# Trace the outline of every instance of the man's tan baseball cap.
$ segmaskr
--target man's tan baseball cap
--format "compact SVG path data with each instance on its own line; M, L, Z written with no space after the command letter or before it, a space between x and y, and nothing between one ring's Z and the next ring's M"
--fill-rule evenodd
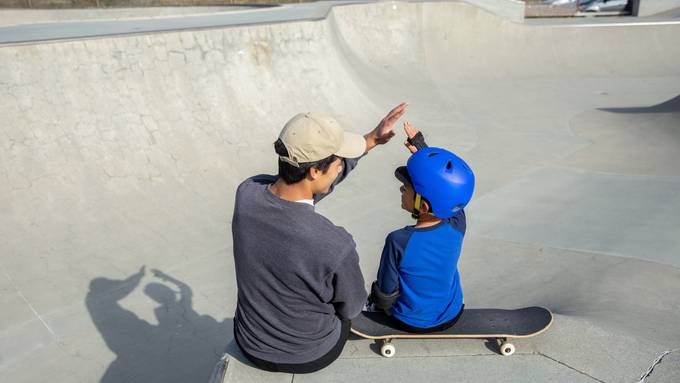
M345 158L357 158L364 154L367 146L364 137L358 134L344 131L336 120L329 116L317 113L301 113L296 115L288 121L280 133L279 138L287 149L289 156L279 156L282 160L296 167L300 167L300 164L318 161L333 155Z

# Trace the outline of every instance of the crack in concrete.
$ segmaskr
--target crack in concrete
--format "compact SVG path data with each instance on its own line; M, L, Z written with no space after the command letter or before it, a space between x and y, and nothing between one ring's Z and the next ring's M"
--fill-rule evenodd
M651 365L640 377L640 379L638 383L645 383L647 378L651 375L654 369L657 365L661 363L662 359L667 355L676 352L680 351L680 348L675 348L677 349L668 350L664 352L660 355L653 361Z
M536 352L535 354L546 358L570 369L588 377L596 381L601 383L605 383L606 382L593 376L587 373L560 361L540 352Z
M11 284L17 294L24 302L29 308L35 316L43 325L47 329L54 341L58 344L58 338L56 334L44 320L41 316L25 296L19 289L12 278L7 271L4 265L0 264L0 268L2 269L3 273L7 279Z

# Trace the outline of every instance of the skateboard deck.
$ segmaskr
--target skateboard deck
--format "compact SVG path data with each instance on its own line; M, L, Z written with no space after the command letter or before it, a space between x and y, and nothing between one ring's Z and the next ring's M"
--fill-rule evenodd
M456 323L451 327L443 331L421 334L410 333L389 326L390 318L383 312L363 312L356 318L352 320L351 331L360 337L369 339L382 340L381 355L389 357L394 356L395 348L391 343L392 339L406 338L423 339L451 338L466 339L494 339L501 340L500 351L502 355L511 355L515 350L514 345L508 343L506 339L525 338L537 335L548 329L552 322L552 314L548 309L541 307L529 307L514 310L496 309L465 309Z

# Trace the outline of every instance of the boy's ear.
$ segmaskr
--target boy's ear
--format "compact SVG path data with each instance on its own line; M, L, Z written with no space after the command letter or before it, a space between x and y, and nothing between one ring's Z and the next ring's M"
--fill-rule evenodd
M420 208L419 210L420 214L425 214L431 211L430 208L429 202L423 199L422 198Z

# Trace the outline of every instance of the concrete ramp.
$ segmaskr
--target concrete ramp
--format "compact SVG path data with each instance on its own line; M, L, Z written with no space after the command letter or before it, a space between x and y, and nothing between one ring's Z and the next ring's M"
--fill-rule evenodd
M230 225L235 188L246 176L277 171L272 144L284 122L300 111L318 110L333 114L348 129L363 133L372 129L388 110L402 100L411 103L406 119L422 129L431 145L447 147L464 157L475 171L479 183L468 211L468 232L460 264L467 306L512 308L539 304L557 314L550 332L517 344L518 353L507 359L495 354L491 346L480 341L400 342L397 358L382 361L368 341L351 340L337 363L318 374L296 377L294 381L411 381L418 378L433 381L564 381L635 382L664 351L680 348L680 199L680 107L680 27L677 23L528 25L512 22L464 2L387 2L333 7L325 19L0 47L0 381L14 382L204 382L226 349L232 356L228 371L231 381L291 381L291 375L261 373L245 364L232 343L232 321L236 300ZM367 284L374 279L385 234L412 221L399 207L399 191L392 170L408 156L399 138L369 154L339 190L316 208L355 236ZM649 382L679 375L671 352L650 375Z

